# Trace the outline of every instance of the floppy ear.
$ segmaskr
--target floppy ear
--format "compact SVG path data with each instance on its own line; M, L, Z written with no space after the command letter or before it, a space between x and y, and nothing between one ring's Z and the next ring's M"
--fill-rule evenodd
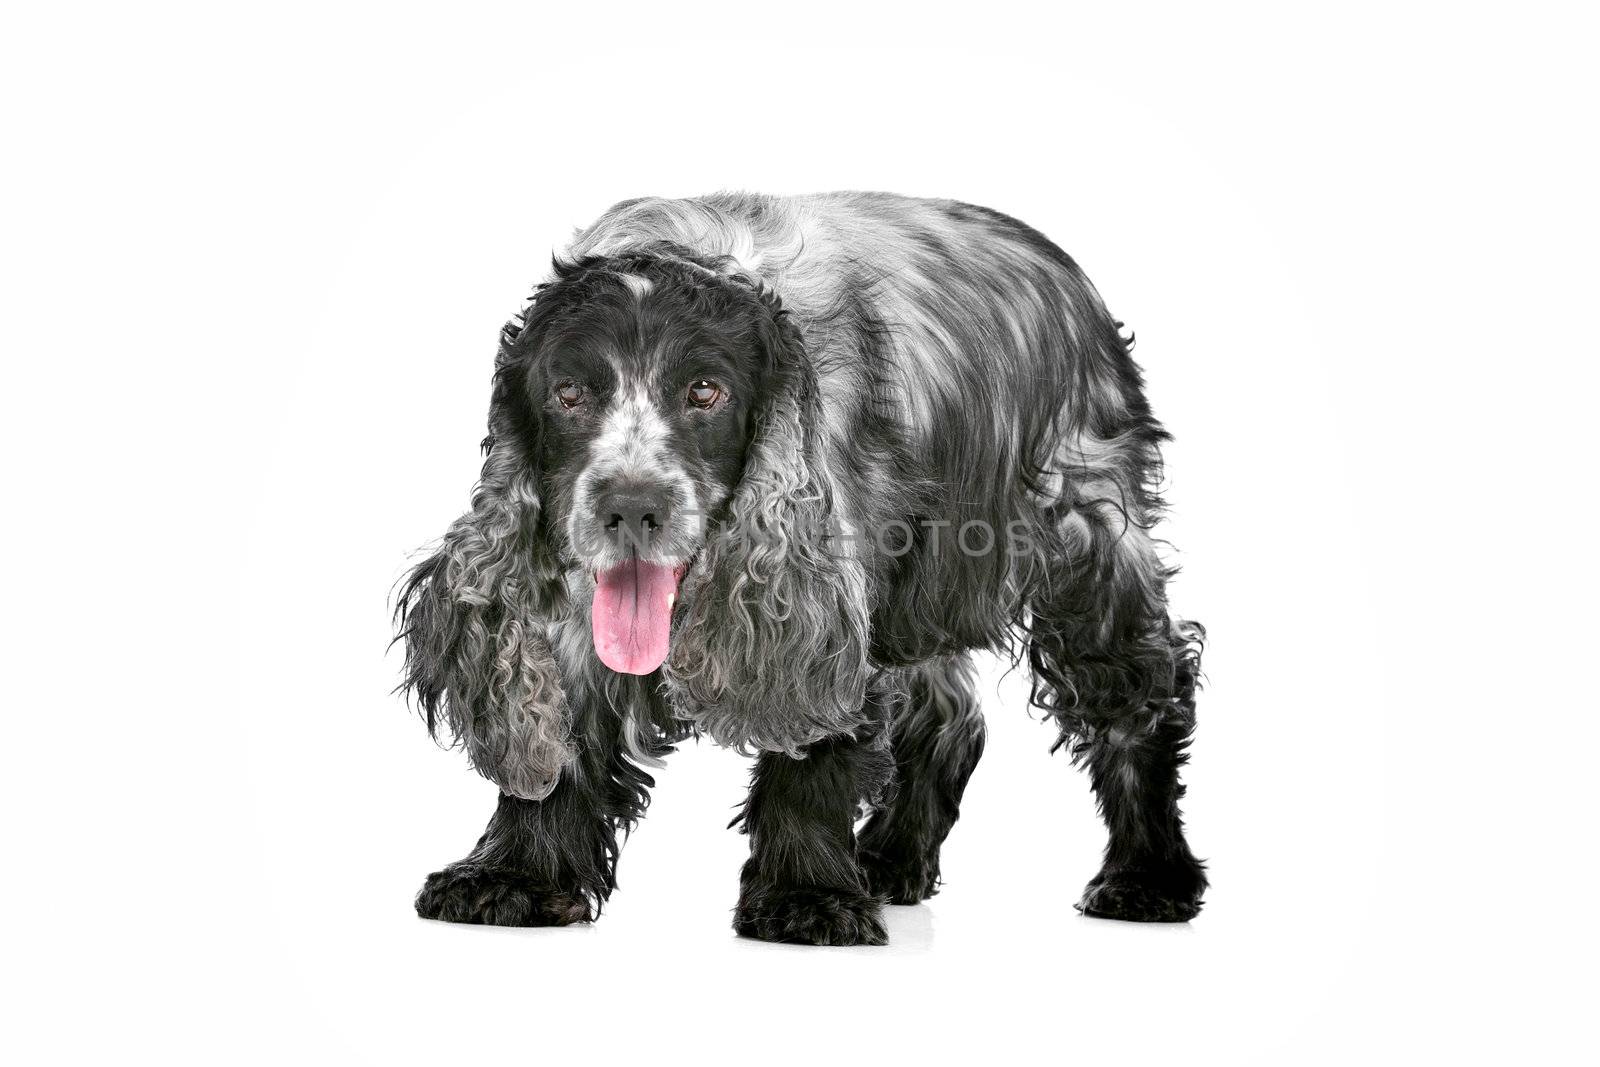
M398 638L405 641L404 687L414 694L436 739L444 727L454 744L464 747L474 768L508 794L528 800L542 799L554 789L563 767L574 757L565 697L544 626L562 597L561 575L550 562L539 530L541 506L536 473L525 458L528 444L511 424L509 411L521 378L508 372L504 347L497 375L487 456L470 511L451 526L437 551L409 573L397 609Z
M865 721L863 710L867 677L868 608L866 574L851 542L838 536L840 496L821 435L816 375L797 330L771 296L762 297L770 314L761 334L772 385L760 412L743 478L730 503L728 519L709 538L699 563L685 581L684 612L664 671L676 705L717 741L730 746L789 752Z

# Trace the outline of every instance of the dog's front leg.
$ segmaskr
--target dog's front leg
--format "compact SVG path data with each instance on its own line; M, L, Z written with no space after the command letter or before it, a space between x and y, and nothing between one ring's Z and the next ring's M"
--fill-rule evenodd
M822 945L882 945L888 940L882 917L883 901L870 893L857 859L854 829L859 801L879 791L891 772L890 754L878 740L835 739L808 746L801 759L767 753L759 756L741 823L751 842L751 856L742 869L740 897L733 924L740 935L761 940Z
M416 910L422 917L460 923L509 926L561 926L593 920L615 886L614 869L619 845L617 830L636 819L644 806L649 777L614 755L607 765L590 753L592 765L570 768L551 795L537 802L501 794L496 810L475 849L464 859L429 876L416 899Z

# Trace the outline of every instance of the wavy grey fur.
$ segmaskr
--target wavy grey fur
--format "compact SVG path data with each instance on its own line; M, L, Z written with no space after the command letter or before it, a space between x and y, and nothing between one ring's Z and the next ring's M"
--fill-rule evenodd
M545 624L561 601L558 576L537 544L541 503L532 472L519 455L514 434L494 435L470 511L451 526L436 550L410 573L402 588L396 615L406 654L403 686L415 694L431 733L465 749L474 769L512 796L533 801L548 796L575 755L563 686Z
M815 438L819 417L814 373L793 327L769 297L773 315L769 344L775 351L781 384L758 421L757 435L742 483L729 505L726 523L705 544L700 561L684 584L684 609L664 672L673 709L720 744L736 748L797 754L802 747L861 726L870 667L867 656L869 624L865 570L849 544L818 535L837 519L838 495Z

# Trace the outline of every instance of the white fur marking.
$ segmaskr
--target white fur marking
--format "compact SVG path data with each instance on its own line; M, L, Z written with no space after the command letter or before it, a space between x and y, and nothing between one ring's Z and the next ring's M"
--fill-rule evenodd
M654 285L650 280L641 276L629 273L623 273L618 276L633 295L637 301L642 301L653 289Z

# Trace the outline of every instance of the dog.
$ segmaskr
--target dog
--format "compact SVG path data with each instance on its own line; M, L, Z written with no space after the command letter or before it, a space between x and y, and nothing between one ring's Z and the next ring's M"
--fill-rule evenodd
M726 193L691 199L646 198L616 204L554 259L553 273L499 338L482 475L468 511L403 581L395 615L408 689L434 735L456 742L501 795L486 832L468 857L428 877L415 903L423 918L532 927L593 921L614 889L620 837L646 812L652 769L683 739L699 735L754 756L751 788L736 823L749 838L733 928L754 939L823 945L885 944L884 904L917 904L940 888L940 852L985 742L971 657L987 650L1028 663L1034 705L1048 714L1075 763L1087 768L1110 836L1102 867L1075 906L1087 916L1150 922L1186 922L1199 912L1208 877L1186 842L1179 808L1205 630L1167 611L1168 568L1153 539L1165 431L1149 409L1130 343L1074 260L1038 232L999 212L963 203L866 192L787 197Z

